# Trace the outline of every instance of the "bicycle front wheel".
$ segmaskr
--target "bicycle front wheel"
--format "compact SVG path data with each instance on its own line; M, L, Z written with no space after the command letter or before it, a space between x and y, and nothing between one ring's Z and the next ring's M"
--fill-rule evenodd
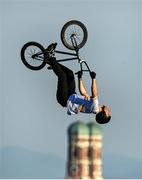
M46 64L45 60L44 62L45 57L44 52L44 47L38 43L36 42L29 42L27 43L22 47L21 52L21 58L24 65L28 68L32 70L39 70L43 68Z
M72 42L71 37L74 36L76 41L76 44L78 49L82 48L85 44L87 40L88 36L88 34L87 30L85 26L82 22L76 20L72 20L68 22L63 26L63 27L61 31L61 40L65 47L71 50L75 50L75 47Z

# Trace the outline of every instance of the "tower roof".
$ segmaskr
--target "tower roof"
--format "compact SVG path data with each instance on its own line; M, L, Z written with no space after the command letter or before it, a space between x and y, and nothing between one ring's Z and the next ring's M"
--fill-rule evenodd
M96 123L95 122L91 122L87 124L90 132L90 135L101 135L102 133L102 127Z
M84 135L89 135L89 125L88 127L85 123L78 121L73 123L69 126L68 130L68 134L71 135L75 135L79 134Z

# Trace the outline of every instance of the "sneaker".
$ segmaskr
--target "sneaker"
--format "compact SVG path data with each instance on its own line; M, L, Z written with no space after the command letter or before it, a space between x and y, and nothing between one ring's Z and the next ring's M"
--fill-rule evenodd
M52 63L50 62L57 59L54 57L47 57L46 59L45 57L45 62L50 65Z
M45 61L47 64L51 64L50 63L49 59L45 59Z

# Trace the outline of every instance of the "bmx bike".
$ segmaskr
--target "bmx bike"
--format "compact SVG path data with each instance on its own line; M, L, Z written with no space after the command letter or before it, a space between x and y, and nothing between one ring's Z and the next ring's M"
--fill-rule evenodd
M56 53L73 56L71 58L59 59L58 60L56 59L57 62L69 61L78 60L78 62L80 65L80 70L82 71L86 71L90 72L90 69L86 61L81 59L79 55L79 49L83 47L84 46L86 42L88 37L88 33L86 28L84 24L82 22L75 20L70 20L72 21L68 21L62 28L61 33L61 40L64 46L69 49L75 51L75 53L60 51L56 50L57 43L53 43L51 44L46 48L45 48L40 44L36 42L29 42L25 44L24 45L21 50L21 58L24 65L28 68L32 70L39 70L45 67L46 63L47 65L48 58L56 56ZM86 68L87 69L83 69L83 63L85 64ZM48 69L49 69L53 68L49 66Z

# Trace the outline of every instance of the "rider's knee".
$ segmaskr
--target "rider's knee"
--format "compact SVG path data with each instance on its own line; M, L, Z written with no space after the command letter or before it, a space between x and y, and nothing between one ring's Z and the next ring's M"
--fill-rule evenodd
M65 97L57 96L57 100L58 102L61 106L66 107L67 105L67 98Z

